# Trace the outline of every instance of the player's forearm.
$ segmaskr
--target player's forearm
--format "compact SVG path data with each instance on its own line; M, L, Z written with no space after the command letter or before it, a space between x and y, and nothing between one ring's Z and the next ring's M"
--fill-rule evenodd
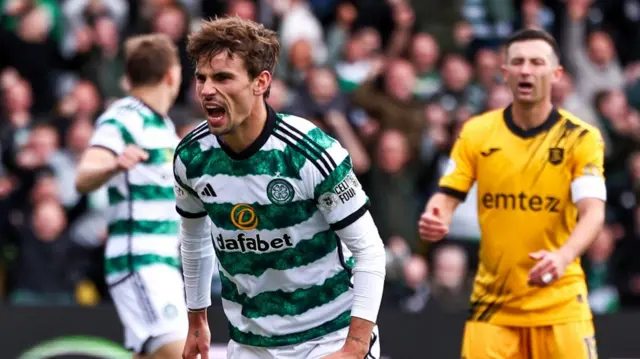
M192 310L198 310L206 308L211 305L211 280L214 268L214 250L209 231L209 223L207 217L193 219L187 218L181 218L180 234L181 250L187 307ZM206 311L204 315L206 318Z
M383 244L370 213L366 213L359 219L345 228L336 232L353 254L355 264L353 268L354 284L354 299L352 309L352 326L359 328L363 326L359 324L362 320L371 323L376 323L383 292L385 276L386 256ZM371 332L367 332L366 339L369 340Z
M81 163L77 171L75 183L76 190L80 193L85 194L96 190L106 183L109 179L117 173L117 166L113 163Z
M591 245L598 235L604 223L605 217L604 209L598 206L594 206L581 213L578 221L574 230L565 244L561 248L559 252L570 262L581 256Z
M369 351L372 333L375 323L369 321L358 317L352 317L347 338L344 345L346 349L352 352L360 353L364 357Z

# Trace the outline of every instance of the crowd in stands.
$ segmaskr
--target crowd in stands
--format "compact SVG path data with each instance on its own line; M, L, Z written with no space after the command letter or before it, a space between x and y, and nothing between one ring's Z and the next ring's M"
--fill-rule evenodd
M154 32L166 33L179 47L184 72L181 93L170 115L182 136L204 119L194 93L193 65L186 55L186 35L204 19L228 15L259 21L279 33L281 53L268 102L275 110L307 118L340 141L352 157L354 168L371 200L371 210L387 249L387 285L382 305L418 313L433 301L446 310L459 311L467 308L480 238L474 190L456 212L448 240L429 247L418 238L417 218L434 190L460 126L474 115L510 104L511 92L501 81L500 68L504 54L501 42L515 30L525 27L545 28L559 41L566 73L553 89L552 102L600 129L606 142L605 166L609 196L606 226L583 260L593 310L601 314L640 306L640 45L640 0L129 0L0 0L0 301L10 305L99 305L110 301L103 279L102 255L106 233L106 193L102 190L83 197L74 188L75 167L92 134L95 119L113 100L126 95L122 43L130 35ZM221 288L214 284L212 296Z

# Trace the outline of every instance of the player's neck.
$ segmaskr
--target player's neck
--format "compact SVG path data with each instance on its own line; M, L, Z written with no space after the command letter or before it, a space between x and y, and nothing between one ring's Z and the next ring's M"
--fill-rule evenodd
M149 87L140 87L131 89L130 94L140 100L154 111L163 116L167 116L168 112L172 105L172 100L165 89L158 87L153 88Z
M263 102L254 106L253 110L246 120L232 132L223 136L224 143L235 152L240 152L244 150L257 140L264 128L266 123L268 114L265 103Z
M527 130L538 127L544 123L553 109L553 104L547 100L538 104L530 105L519 104L515 102L513 103L512 107L513 123L524 130Z

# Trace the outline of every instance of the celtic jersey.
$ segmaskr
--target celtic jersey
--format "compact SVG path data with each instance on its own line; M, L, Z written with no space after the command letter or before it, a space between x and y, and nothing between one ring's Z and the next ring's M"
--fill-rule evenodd
M230 325L230 337L238 343L264 347L275 347L298 344L349 326L353 292L351 285L351 254L335 233L366 214L368 200L353 172L350 157L341 145L305 119L277 113L268 107L268 120L258 139L244 151L235 153L209 131L205 122L184 138L177 148L174 163L176 182L177 211L185 218L211 217L211 236L216 253L222 286L222 303Z
M138 99L131 97L127 97L117 101L98 119L95 132L89 144L107 149L119 156L128 145L135 145L149 153L148 159L130 170L114 175L107 184L109 204L108 224L108 238L105 255L105 272L108 283L113 283L125 277L142 266L160 265L179 266L179 243L178 236L179 218L174 209L175 198L173 188L172 161L174 150L179 140L171 120L156 113Z

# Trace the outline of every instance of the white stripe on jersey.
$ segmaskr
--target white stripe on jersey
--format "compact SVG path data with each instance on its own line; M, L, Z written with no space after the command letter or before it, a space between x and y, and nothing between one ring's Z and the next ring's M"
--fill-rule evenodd
M247 318L241 315L242 307L236 303L226 300L222 298L223 309L230 323L242 331L267 336L272 336L274 332L278 335L284 335L304 331L321 325L330 319L335 317L351 307L353 295L351 290L342 294L329 304L314 308L300 315L283 317L275 315L257 318Z

